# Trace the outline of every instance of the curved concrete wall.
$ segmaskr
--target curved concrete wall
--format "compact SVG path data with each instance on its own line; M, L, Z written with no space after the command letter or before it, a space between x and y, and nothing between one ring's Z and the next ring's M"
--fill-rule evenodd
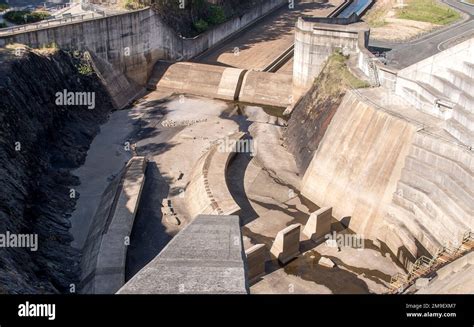
M195 167L185 192L188 211L192 218L200 214L211 215L231 215L237 213L240 209L228 189L226 179L226 173L227 167L235 152L237 143L233 144L232 149L226 149L226 151L221 151L218 144L214 144L200 159ZM238 141L245 135L240 132L227 137L225 144L232 144Z

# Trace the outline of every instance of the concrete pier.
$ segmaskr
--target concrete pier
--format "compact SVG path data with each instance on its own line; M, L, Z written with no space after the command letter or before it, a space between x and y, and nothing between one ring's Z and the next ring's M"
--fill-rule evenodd
M267 251L264 244L257 244L248 249L245 253L247 260L247 277L250 283L254 282L260 277L265 274L265 267L266 255Z
M316 241L322 238L327 234L331 233L332 207L324 207L312 213L311 214L304 228L303 232L306 236L314 241Z
M270 251L281 263L285 264L287 263L300 254L299 246L300 242L300 224L293 224L282 230L278 233L272 246Z

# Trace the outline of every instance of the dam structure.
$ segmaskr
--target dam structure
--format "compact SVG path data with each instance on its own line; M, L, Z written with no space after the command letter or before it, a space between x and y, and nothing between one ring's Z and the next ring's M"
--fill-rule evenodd
M463 40L443 51L400 70L389 67L369 50L370 28L363 18L372 1L349 0L299 1L290 9L286 0L266 0L191 39L180 36L151 7L52 27L0 32L0 47L14 51L21 43L30 57L54 42L56 51L81 54L81 64L89 66L109 96L107 120L86 148L87 155L73 172L79 181L75 187L80 194L70 215L71 246L81 253L78 294L298 294L474 293L474 232L474 96L474 38Z

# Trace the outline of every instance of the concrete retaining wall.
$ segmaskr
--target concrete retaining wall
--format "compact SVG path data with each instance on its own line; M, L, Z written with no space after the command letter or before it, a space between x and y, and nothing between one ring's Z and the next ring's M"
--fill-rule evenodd
M224 142L225 144L236 145L228 149L222 150L217 143L211 146L210 150L203 155L198 162L195 167L185 193L187 206L190 216L194 217L201 214L208 215L228 215L235 214L240 211L240 208L227 188L226 177L227 166L234 155L237 143L232 143L241 139L245 133L239 132L227 137Z
M137 84L142 85L146 83L155 63L160 59L178 60L189 59L212 47L232 34L245 27L269 12L285 4L287 0L268 0L240 17L236 17L192 39L188 39L178 36L174 30L169 27L149 8L131 12L90 20L24 32L19 32L0 37L0 46L13 43L25 44L34 48L41 47L54 43L62 49L88 51L92 52L102 59L110 63L117 69Z
M119 192L114 200L115 204L113 214L108 217L108 221L105 223L100 243L100 247L97 256L97 264L92 279L87 290L95 294L112 294L125 284L125 268L127 249L130 241L129 237L131 233L145 178L146 161L144 157L133 157L128 163Z

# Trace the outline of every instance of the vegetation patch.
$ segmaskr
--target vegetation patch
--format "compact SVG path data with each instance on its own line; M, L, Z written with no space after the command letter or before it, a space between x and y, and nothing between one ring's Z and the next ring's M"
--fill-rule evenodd
M18 25L38 22L48 18L50 17L50 14L46 12L37 11L33 12L20 10L21 11L10 11L4 14L3 16L6 20Z
M397 18L405 19L430 23L440 25L446 25L460 19L460 14L453 9L434 0L409 0L406 5L406 6L400 9L397 9Z
M183 2L167 0L151 0L151 6L169 26L173 28L180 34L185 37L193 37L213 27L223 23L234 17L243 15L247 11L263 2L265 0L227 0L219 2L219 4L212 4L205 0L187 0ZM132 2L136 2L140 0L125 0Z
M0 1L0 12L4 12L6 10L10 8L10 6L6 3L2 1Z

